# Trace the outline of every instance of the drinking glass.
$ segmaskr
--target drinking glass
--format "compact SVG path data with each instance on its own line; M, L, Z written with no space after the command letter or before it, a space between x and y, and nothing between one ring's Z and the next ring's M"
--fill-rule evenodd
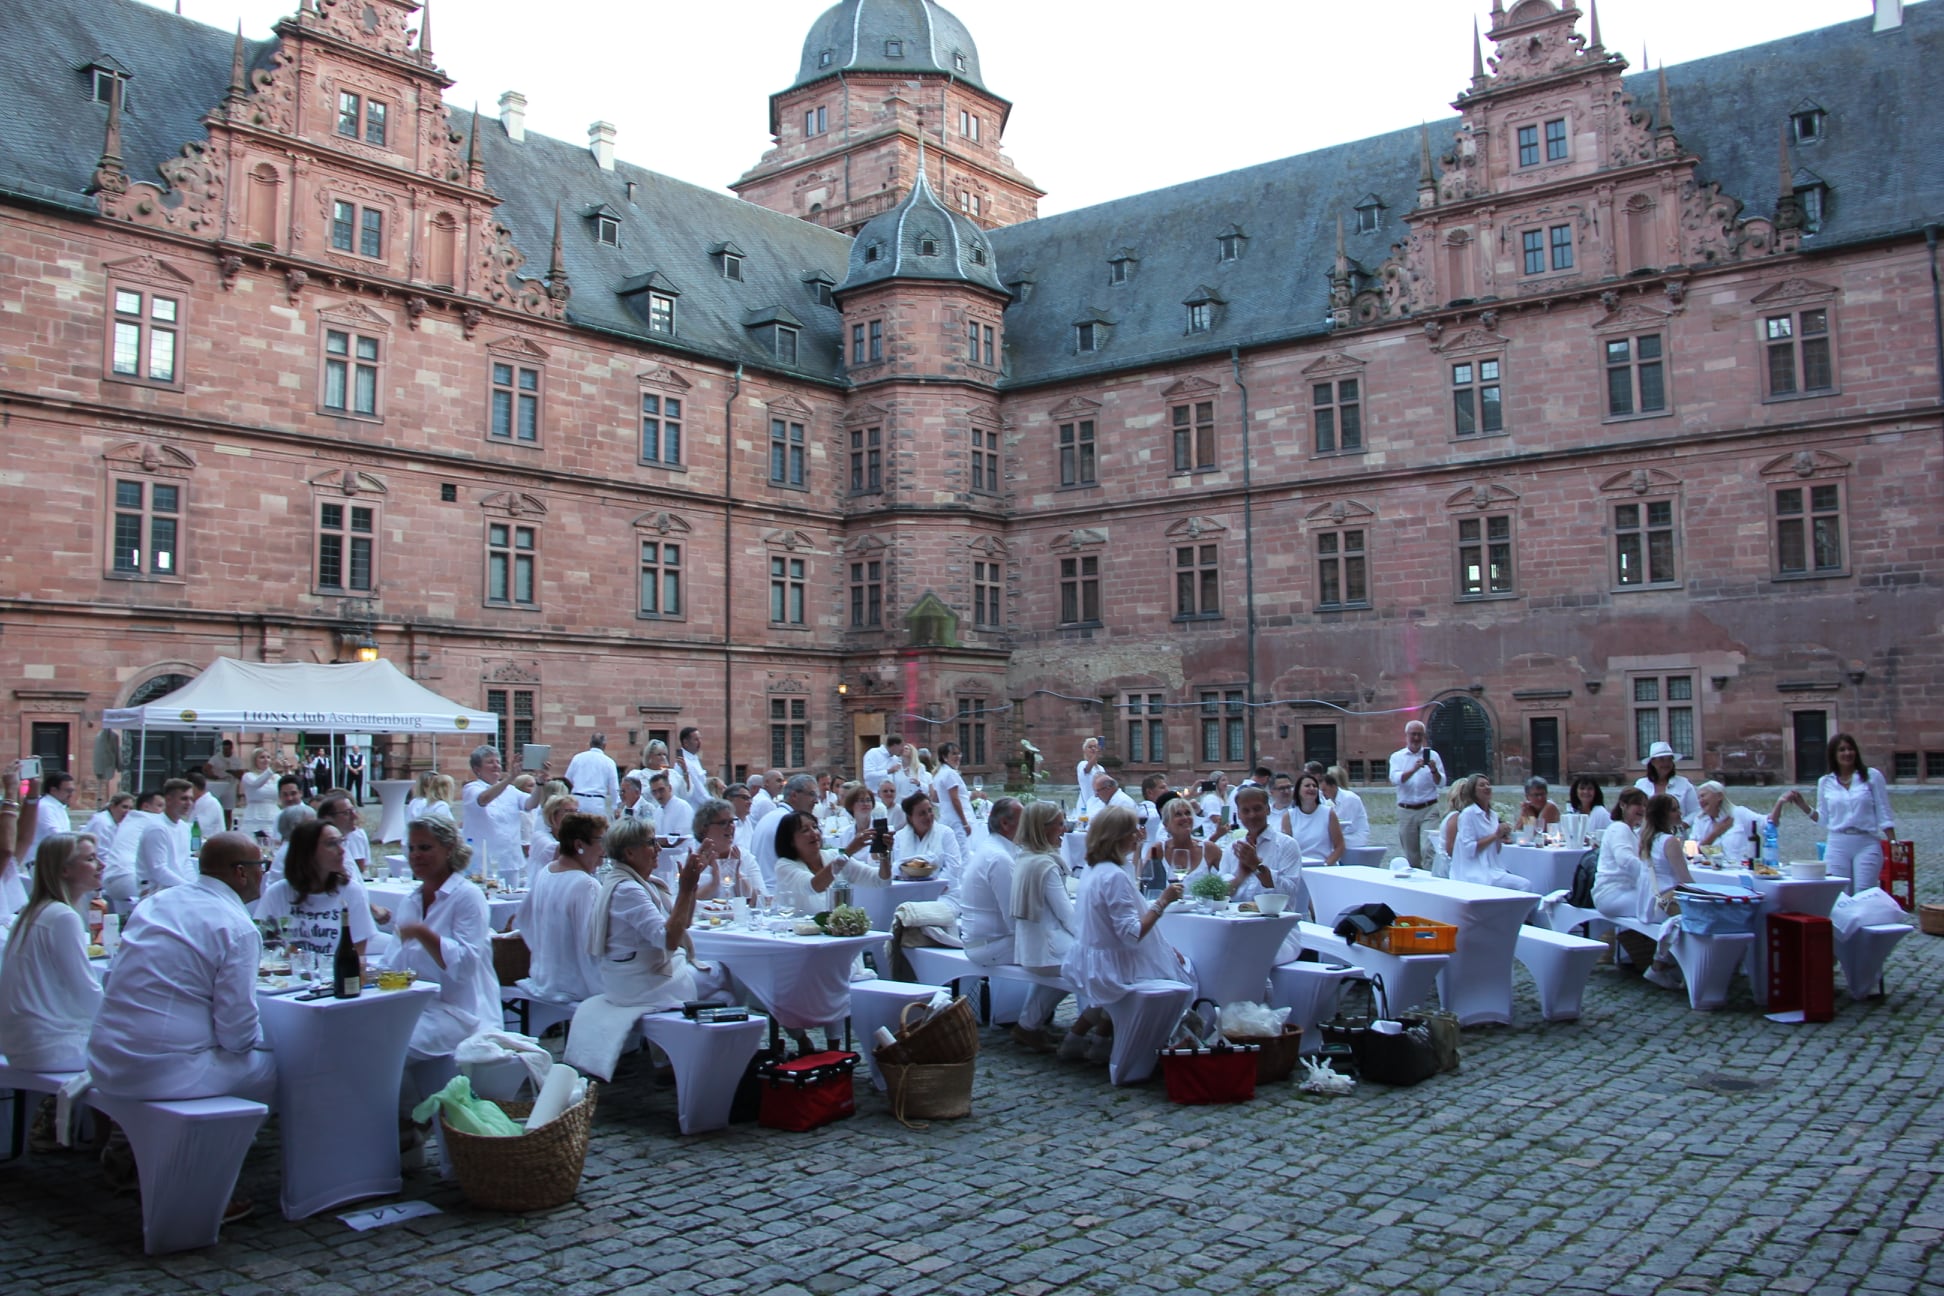
M982 776L975 776L973 783L973 789L975 794L982 794L984 789L984 780Z

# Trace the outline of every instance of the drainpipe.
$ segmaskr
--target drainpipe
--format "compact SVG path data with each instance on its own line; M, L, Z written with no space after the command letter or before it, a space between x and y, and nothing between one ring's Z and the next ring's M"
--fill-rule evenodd
M1239 348L1231 347L1230 356L1234 380L1241 397L1245 589L1247 651L1246 719L1251 769L1259 760L1259 748L1257 744L1257 710L1255 706L1257 687L1256 609L1254 599L1255 587L1253 549L1252 474L1249 392L1243 381Z
M732 627L734 601L733 594L733 518L734 498L733 407L742 387L744 366L738 361L731 390L725 403L724 492L723 635L722 652L724 679L723 717L720 741L724 760L723 775L726 785L733 767L728 762L733 746L731 735L733 682Z
M1940 396L1940 401L1944 403L1944 284L1940 280L1938 226L1933 224L1926 226L1925 235L1928 252L1932 288L1933 316Z

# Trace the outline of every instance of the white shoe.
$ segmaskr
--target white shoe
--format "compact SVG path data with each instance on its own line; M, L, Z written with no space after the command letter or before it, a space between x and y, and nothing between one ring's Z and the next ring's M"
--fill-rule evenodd
M1677 966L1672 964L1663 965L1657 961L1643 973L1643 979L1665 989L1677 991L1683 989L1683 982Z

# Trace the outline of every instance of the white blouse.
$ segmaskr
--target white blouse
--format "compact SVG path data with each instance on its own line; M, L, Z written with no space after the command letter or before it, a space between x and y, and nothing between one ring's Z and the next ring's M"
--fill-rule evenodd
M1337 797L1331 803L1339 821L1346 847L1358 847L1368 845L1370 831L1368 813L1359 795L1349 788L1339 788Z
M8 941L4 962L0 964L0 1053L14 1066L30 1070L73 1071L85 1069L88 1034L102 1001L102 991L86 955L87 931L81 913L66 903L50 902Z
M962 871L962 857L957 836L945 827L941 816L934 824L932 832L922 839L916 837L910 825L900 828L895 836L892 850L894 871L908 859L917 858L926 860L936 866L935 876L946 882L949 888L955 886Z
M425 924L439 939L444 968L419 941L400 939L388 955L389 967L410 970L439 987L439 1001L426 1008L414 1030L410 1050L415 1059L448 1055L464 1038L500 1021L498 986L490 953L490 909L483 890L456 872L436 891L430 911L425 910L422 887L414 886L396 911L396 930L411 924ZM518 795L514 788L502 795Z
M1835 773L1823 775L1817 786L1817 816L1826 831L1878 835L1893 831L1895 824L1888 798L1887 786L1881 771L1871 768L1866 779L1852 776L1846 788Z
M1697 793L1692 783L1685 777L1676 773L1670 778L1665 794L1675 797L1681 806L1682 821L1690 823L1700 816L1700 806ZM1644 776L1637 780L1635 786L1650 797L1657 794L1650 777Z
M795 908L799 913L812 914L829 911L833 906L836 879L840 878L854 887L888 886L889 880L880 877L876 868L839 855L836 872L831 885L821 892L816 891L813 885L814 874L811 866L795 859L778 858L776 862L776 898L781 903Z
M530 892L522 903L516 923L531 952L530 975L520 985L539 997L557 1002L576 1002L603 992L599 964L590 949L588 927L601 886L592 875L576 868L541 868L533 874Z
M1107 1005L1122 999L1136 983L1145 980L1191 981L1190 969L1161 933L1158 922L1143 935L1140 927L1147 907L1126 869L1105 863L1089 865L1083 874L1077 899L1078 936L1062 963L1063 976L1089 1005Z
M1639 918L1647 916L1643 906L1643 890L1651 873L1638 853L1638 831L1623 821L1617 820L1609 824L1602 835L1593 893L1595 907L1604 915L1611 918Z

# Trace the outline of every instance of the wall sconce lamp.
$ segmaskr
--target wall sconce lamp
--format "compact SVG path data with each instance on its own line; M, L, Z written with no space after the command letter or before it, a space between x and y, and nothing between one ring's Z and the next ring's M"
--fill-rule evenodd
M375 662L379 656L379 646L371 631L364 627L347 627L337 631L341 652L348 653L358 662Z
M1710 676L1710 683L1716 692L1720 692L1724 691L1731 677L1725 676Z
M847 696L849 691L848 683L840 680L835 688L839 696Z

